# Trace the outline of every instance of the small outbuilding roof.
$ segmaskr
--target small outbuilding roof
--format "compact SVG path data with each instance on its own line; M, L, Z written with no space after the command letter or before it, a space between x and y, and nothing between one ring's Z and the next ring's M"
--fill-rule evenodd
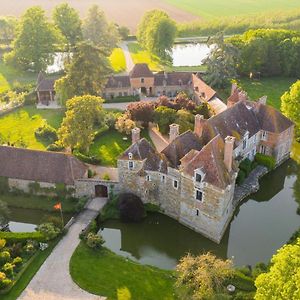
M130 73L130 77L133 78L139 78L146 77L144 78L150 77L154 77L154 75L149 68L147 64L143 63L138 63L140 64L135 64L135 65L131 71Z

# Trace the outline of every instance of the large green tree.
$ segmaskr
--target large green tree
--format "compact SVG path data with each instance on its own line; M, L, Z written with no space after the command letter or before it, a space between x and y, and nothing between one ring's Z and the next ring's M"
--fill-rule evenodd
M96 46L100 48L108 55L112 52L113 48L115 48L119 42L120 38L118 31L115 24L108 22L103 11L96 5L94 5L89 9L87 18L83 21L83 34L84 38Z
M68 50L70 49L68 48L75 46L76 43L82 39L82 35L81 22L78 12L73 8L68 5L67 3L63 3L55 7L55 8L53 12L53 17L54 23L61 32L65 38L68 45L67 46Z
M138 27L137 37L140 44L152 53L160 57L165 58L169 58L169 52L172 48L176 36L177 30L176 23L169 17L167 13L159 10L153 10L146 13Z
M97 130L99 130L103 126L105 118L105 114L102 107L103 100L99 97L88 95L79 97L75 97L67 101L67 105L66 103L67 110L61 126L58 131L59 140L63 146L72 150L77 149L83 153L88 153L89 147L93 141Z
M295 123L296 127L296 132L299 136L300 130L300 80L299 80L293 84L290 88L291 89L282 95L281 100L281 110L285 116L289 118Z
M57 45L62 42L62 37L59 31L52 25L48 22L44 12L40 7L36 6L28 9L22 17L20 23L16 37L13 44L15 49L6 56L6 62L14 63L19 67L28 70L38 71L45 70L47 66L53 62L54 53L57 49Z
M255 297L256 300L273 299L286 299L293 300L300 299L300 239L299 237L295 244L285 245L278 250L277 254L273 255L271 262L272 264L269 272L261 274L256 278L255 283L257 289Z
M5 43L5 44L10 45L10 43L15 37L16 30L17 24L18 22L16 18L12 17L1 17L0 20L0 40Z
M74 52L70 64L66 66L66 75L55 82L55 89L63 104L66 100L71 98L74 96L82 96L88 94L97 96L101 94L102 89L106 82L107 78L111 71L109 61L104 53L98 48L87 42L81 42L74 48Z
M215 36L210 38L208 41L208 45L212 48L210 53L208 57L203 61L207 66L207 81L211 86L219 88L223 88L229 83L231 79L235 78L237 75L236 71L239 52L238 52L237 48L230 43L224 41L224 37L222 33L220 33Z

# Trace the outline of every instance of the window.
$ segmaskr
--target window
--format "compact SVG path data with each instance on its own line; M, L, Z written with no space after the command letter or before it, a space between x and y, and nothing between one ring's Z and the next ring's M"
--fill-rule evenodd
M150 175L147 175L146 178L147 181L151 181L151 179Z
M131 153L128 154L129 159L132 159L133 158L133 154Z
M199 209L196 209L196 215L199 216Z
M144 83L145 79L144 81L144 78L141 78L141 83Z
M173 180L173 187L176 189L178 189L178 181L177 180Z
M197 92L199 92L199 87L197 85L195 88L196 93Z
M247 141L246 137L243 141L243 148L244 150L247 146Z
M196 200L200 201L201 203L202 201L203 195L201 191L200 190L196 190Z
M131 171L134 167L134 162L133 161L129 161L128 164L129 171L130 169Z
M261 139L263 140L267 140L267 137L268 135L266 131L262 131L262 135Z
M261 145L260 148L260 153L265 154L266 154L267 150L267 147L263 145Z
M206 97L205 92L201 92L201 97L204 98Z
M163 176L162 174L161 178L161 182L163 182L164 183L166 179L164 174Z
M202 179L202 176L198 173L196 173L196 179L195 177L196 182L199 182L200 183Z

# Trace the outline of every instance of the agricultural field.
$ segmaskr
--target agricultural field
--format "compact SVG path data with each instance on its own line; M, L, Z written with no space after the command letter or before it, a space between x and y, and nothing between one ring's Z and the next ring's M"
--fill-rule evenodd
M265 13L300 8L300 4L299 0L272 0L274 1L266 0L233 0L229 1L219 0L212 0L208 1L200 0L164 0L164 2L174 6L187 12L198 15L204 19L212 19L221 16L232 16L245 15Z
M117 73L122 72L126 70L126 62L123 50L120 48L115 48L109 58L110 62L114 72Z

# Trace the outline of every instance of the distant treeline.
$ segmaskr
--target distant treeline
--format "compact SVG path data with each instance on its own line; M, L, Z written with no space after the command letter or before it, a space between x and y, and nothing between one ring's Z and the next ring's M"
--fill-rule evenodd
M184 23L178 24L179 37L198 36L206 36L213 35L217 33L222 31L226 35L239 34L243 33L248 30L253 29L263 28L284 29L295 30L300 31L300 10L291 10L293 11L273 13L259 15L255 15L240 17L224 17L208 21L196 21L189 23Z

